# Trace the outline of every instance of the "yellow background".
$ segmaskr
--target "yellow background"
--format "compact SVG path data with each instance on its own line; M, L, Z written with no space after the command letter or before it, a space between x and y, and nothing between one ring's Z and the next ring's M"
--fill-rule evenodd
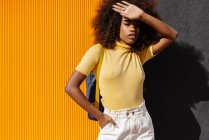
M87 113L70 98L64 91L65 86L76 65L77 65L85 52L93 44L93 39L92 30L90 24L100 0L0 0L0 97L0 140L95 140L99 131L98 124L87 119ZM81 87L85 94L85 82Z

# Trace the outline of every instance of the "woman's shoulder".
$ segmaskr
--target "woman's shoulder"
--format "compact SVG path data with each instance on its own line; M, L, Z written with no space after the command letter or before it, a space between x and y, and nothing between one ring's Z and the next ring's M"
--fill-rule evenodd
M103 49L104 49L100 43L96 43L98 44L93 44L89 49L88 51L90 51L96 55L99 55L102 50Z
M101 44L97 43L98 44L93 44L87 51L85 55L88 56L89 60L90 58L96 60L97 63L100 57L101 52L103 48Z
M93 44L90 48L94 49L95 50L99 51L103 48L101 44L99 43L95 44Z

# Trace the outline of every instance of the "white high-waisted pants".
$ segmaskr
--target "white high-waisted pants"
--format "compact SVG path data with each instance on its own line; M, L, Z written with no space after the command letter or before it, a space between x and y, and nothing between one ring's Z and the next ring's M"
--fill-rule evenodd
M115 127L112 123L109 123L101 129L101 128L98 136L98 140L154 140L154 131L152 121L150 116L146 108L145 103L144 101L143 103L138 106L139 107L124 109L116 110L112 110L105 107L104 108L104 114L108 114L116 123L118 127L119 128Z

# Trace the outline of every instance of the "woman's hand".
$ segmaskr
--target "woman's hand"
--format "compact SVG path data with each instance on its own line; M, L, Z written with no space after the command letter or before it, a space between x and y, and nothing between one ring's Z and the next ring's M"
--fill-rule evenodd
M116 128L117 126L115 122L109 115L105 114L104 114L99 118L98 123L99 121L99 125L101 129L107 125L108 123L112 123Z
M117 12L121 14L120 15L131 20L139 20L141 16L144 12L143 10L136 6L125 1L122 1L122 3L115 3L117 4L112 6L114 7L112 9Z

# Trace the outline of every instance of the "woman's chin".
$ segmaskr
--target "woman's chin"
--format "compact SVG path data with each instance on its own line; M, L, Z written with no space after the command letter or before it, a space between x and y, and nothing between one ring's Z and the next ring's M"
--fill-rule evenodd
M137 41L133 40L129 40L131 41L127 41L128 46L129 45L132 45Z
M121 41L120 42L127 45L132 45L137 41L134 39L126 39L128 40L123 41L125 40Z

